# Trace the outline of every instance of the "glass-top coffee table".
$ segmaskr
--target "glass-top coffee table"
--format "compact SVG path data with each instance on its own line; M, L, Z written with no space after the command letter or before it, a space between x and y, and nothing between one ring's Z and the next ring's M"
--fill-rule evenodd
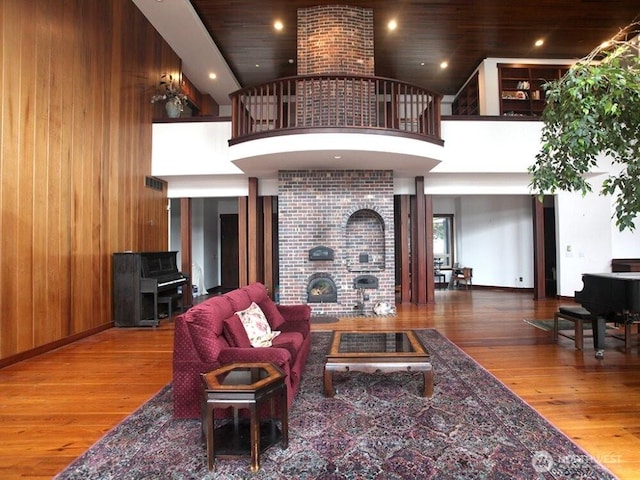
M433 372L429 354L413 330L405 331L334 331L332 340L326 357L324 369L324 394L328 397L334 396L333 377L333 372L345 372L356 371L368 373L381 372L385 373L406 371L413 372L422 372L424 381L421 396L426 397L431 397L433 393Z

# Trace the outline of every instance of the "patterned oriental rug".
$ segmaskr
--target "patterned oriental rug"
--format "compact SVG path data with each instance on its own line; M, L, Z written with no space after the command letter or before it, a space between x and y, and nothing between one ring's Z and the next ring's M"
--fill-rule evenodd
M422 380L419 373L371 374L353 372L334 375L335 398L324 398L322 387L323 360L331 335L325 332L313 332L313 345L302 383L290 412L289 447L284 451L276 444L262 454L260 472L251 475L249 468L250 458L216 459L216 472L208 472L199 420L172 420L171 385L166 387L111 431L55 478L62 479L348 479L583 479L614 479L613 475L549 423L476 362L435 330L419 330L418 334L431 354L435 375L434 395L430 400L418 396Z

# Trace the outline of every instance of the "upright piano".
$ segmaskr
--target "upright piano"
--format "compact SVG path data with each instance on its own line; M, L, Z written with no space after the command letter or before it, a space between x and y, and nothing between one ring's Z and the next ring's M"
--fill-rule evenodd
M614 273L605 273L583 274L583 290L575 292L575 300L591 313L592 319L594 346L596 353L596 358L604 358L604 341L606 322L629 323L636 321L640 318L640 272L618 272Z
M115 325L120 327L133 326L159 326L158 303L158 297L173 297L178 295L178 288L188 283L188 277L178 271L176 260L177 251L167 252L119 252L113 254L113 308Z

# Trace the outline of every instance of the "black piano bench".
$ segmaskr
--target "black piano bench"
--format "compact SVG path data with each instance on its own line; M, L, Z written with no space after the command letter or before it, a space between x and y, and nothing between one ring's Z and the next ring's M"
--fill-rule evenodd
M172 310L174 301L179 297L173 296L159 296L157 300L158 306L162 305L166 305L167 319L170 323L172 320ZM182 310L180 306L178 308Z
M554 315L553 332L553 340L557 343L559 335L574 340L575 348L579 350L583 350L583 331L585 322L590 323L592 320L592 316L590 312L583 307L575 306L561 306ZM562 319L574 322L574 334L573 336L566 334L560 333L558 324L559 319Z

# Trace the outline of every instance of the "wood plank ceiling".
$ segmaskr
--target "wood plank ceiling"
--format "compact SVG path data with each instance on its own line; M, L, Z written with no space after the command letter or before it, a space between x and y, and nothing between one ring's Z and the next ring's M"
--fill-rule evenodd
M375 75L393 78L429 88L443 94L455 94L485 57L530 58L581 58L602 42L610 38L625 26L640 19L640 3L636 0L541 0L521 2L507 2L503 0L402 0L396 1L382 0L341 2L336 0L190 0L241 85L248 86L287 76L296 75L296 9L325 4L346 4L374 9ZM399 28L392 32L387 29L387 22L396 19ZM284 29L277 33L273 26L275 20L283 21ZM543 47L533 47L538 37L545 40ZM442 61L448 62L448 69L439 68Z

